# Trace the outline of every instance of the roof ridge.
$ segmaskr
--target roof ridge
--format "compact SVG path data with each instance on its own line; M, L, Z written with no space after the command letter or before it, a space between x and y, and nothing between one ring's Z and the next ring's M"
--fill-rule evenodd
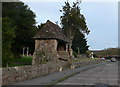
M60 28L61 27L57 25L59 24L56 24L49 20L47 20L46 24L47 26L47 23L53 24L55 27L55 25Z
M45 38L56 38L60 40L62 40L68 42L67 38L63 31L58 25L54 23L49 20L47 20L47 21L42 29L41 28L39 32L38 30L38 32L35 36L34 38L38 39L39 37L39 39L42 38L40 39Z

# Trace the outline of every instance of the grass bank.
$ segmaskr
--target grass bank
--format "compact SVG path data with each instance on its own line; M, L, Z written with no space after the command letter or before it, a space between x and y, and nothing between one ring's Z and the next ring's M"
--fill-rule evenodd
M14 59L13 62L6 66L10 67L19 66L31 65L32 63L32 56L25 56L27 55L23 56L21 54L21 58Z

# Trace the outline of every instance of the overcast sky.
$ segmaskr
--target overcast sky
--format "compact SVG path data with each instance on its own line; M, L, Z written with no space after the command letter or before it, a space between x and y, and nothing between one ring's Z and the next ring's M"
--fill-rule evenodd
M86 1L81 3L80 5L81 11L81 13L85 16L88 27L90 30L91 31L89 35L86 37L88 41L88 45L91 47L88 49L95 50L99 50L111 47L117 47L118 45L118 4L117 0L114 0L114 3L113 0L106 0L106 2L95 2L95 0L93 0L90 2ZM60 24L60 16L63 14L58 10L62 9L62 7L64 4L65 0L64 1L60 1L58 0L56 3L55 0L51 2L46 0L47 1L32 2L34 1L28 2L26 0L25 4L27 4L30 8L36 15L36 20L38 23L36 24L44 23L48 20L49 20L55 23L57 20Z

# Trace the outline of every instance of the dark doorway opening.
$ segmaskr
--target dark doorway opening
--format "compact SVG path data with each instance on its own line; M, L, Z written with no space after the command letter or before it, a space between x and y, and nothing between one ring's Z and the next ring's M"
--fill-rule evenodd
M57 50L58 51L66 51L66 44L64 42L60 41L59 43L58 41Z

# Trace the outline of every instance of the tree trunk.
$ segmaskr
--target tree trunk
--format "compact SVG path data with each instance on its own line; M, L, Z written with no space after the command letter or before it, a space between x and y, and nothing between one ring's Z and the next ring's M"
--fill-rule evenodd
M72 32L70 28L69 35L69 55L71 58L73 53L72 52L72 47L71 49L72 45L72 39L73 41L72 36Z
M70 54L69 52L70 56L72 56L72 47L71 49L72 44L73 43L69 42L69 48Z

